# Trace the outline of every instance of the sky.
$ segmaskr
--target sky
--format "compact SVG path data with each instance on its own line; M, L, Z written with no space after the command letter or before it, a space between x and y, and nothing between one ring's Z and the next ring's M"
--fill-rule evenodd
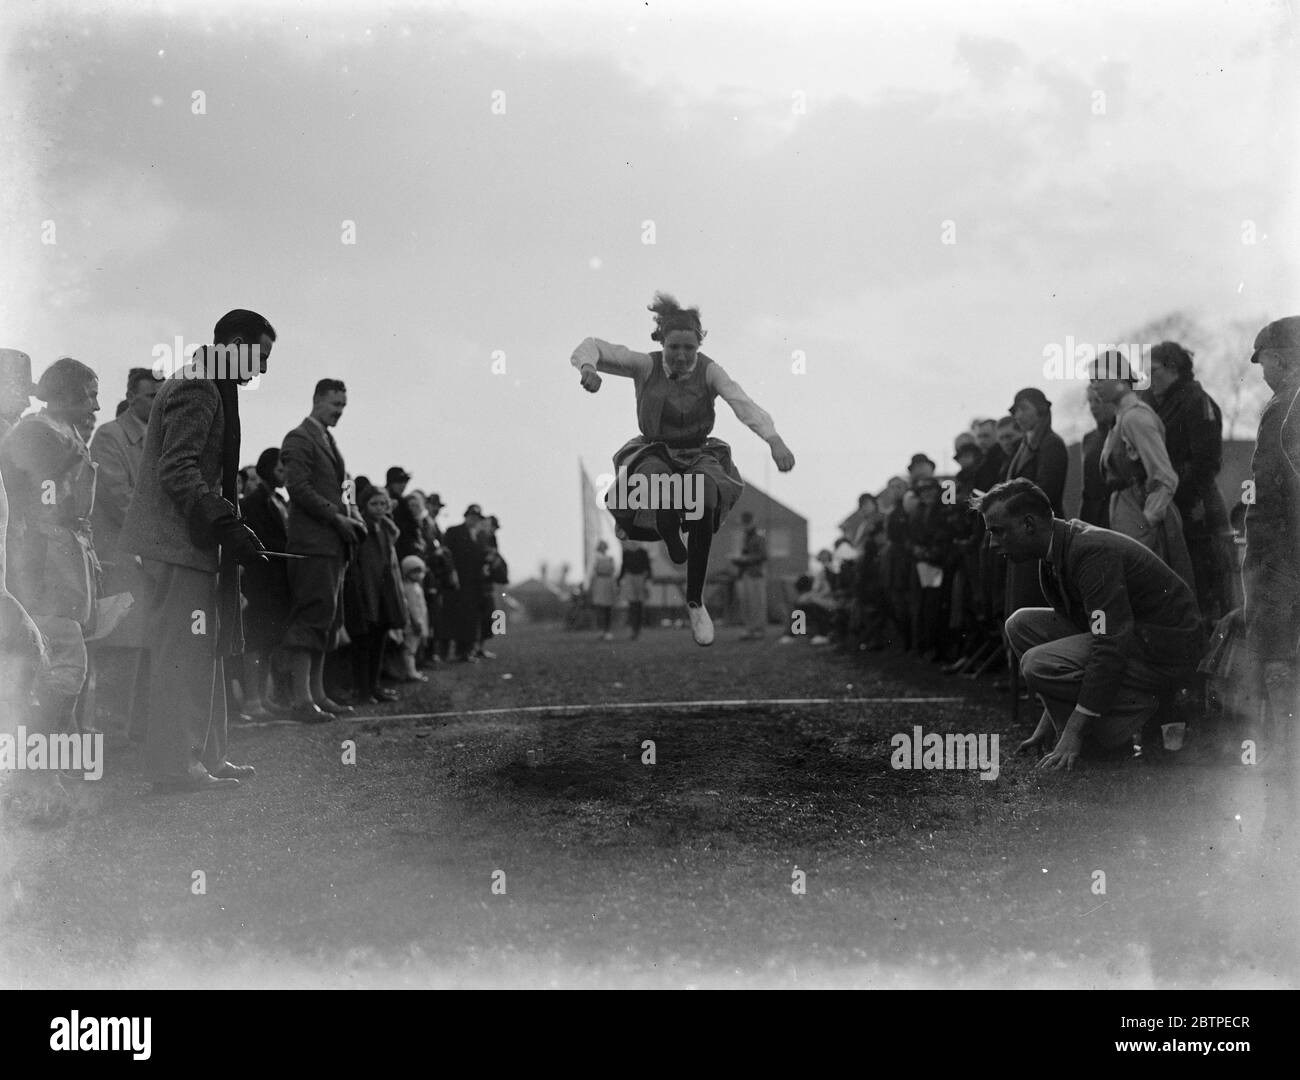
M1035 384L1078 413L1077 386L1044 381L1044 351L1054 344L1105 342L1176 311L1217 326L1256 325L1296 312L1300 217L1296 210L1297 8L1285 3L971 3L557 2L433 4L187 2L6 5L0 15L0 345L28 351L37 374L60 354L76 356L101 374L101 419L110 419L130 367L151 365L161 349L203 344L226 309L248 306L268 316L279 333L267 376L242 392L244 458L250 463L306 416L318 377L345 379L350 403L335 434L352 472L377 477L396 463L445 501L444 527L475 501L502 521L499 543L517 581L545 562L582 564L579 459L595 477L636 428L632 383L610 376L597 396L582 392L568 356L587 335L650 351L648 302L659 288L702 310L709 354L771 415L798 463L780 475L766 446L720 403L715 435L731 443L741 474L808 519L813 550L834 540L835 524L920 450L948 467L953 437L975 417L1005 414L1016 389ZM1081 428L1082 417L1057 415L1057 428Z

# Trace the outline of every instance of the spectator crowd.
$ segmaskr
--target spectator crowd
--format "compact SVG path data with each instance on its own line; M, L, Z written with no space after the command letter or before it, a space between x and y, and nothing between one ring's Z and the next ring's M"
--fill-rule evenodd
M334 432L347 407L347 386L336 378L317 381L304 420L242 468L237 390L267 368L276 333L256 312L234 310L217 322L213 340L167 379L151 368L132 368L114 418L95 427L100 389L95 370L70 356L57 359L33 384L31 359L17 349L0 350L0 711L7 728L38 734L120 732L145 745L146 769L157 790L180 792L235 787L255 771L226 757L226 717L320 723L399 698L401 683L424 683L439 663L492 660L487 642L504 628L498 602L509 571L496 543L500 523L477 504L467 506L461 523L442 531L440 495L409 488L411 476L402 466L388 467L382 483L350 474ZM67 799L56 770L15 773L13 791L34 821L66 815Z
M1164 582L1158 604L1140 618L1124 658L1131 668L1155 651L1154 638L1177 636L1180 617L1162 621L1187 599L1196 628L1196 644L1153 685L1138 719L1164 726L1206 721L1206 709L1269 700L1277 733L1293 728L1300 620L1300 316L1271 323L1259 333L1253 356L1274 396L1263 412L1249 483L1230 513L1218 485L1223 442L1221 409L1195 378L1193 353L1174 341L1152 346L1145 374L1120 350L1102 352L1091 368L1086 400L1095 425L1081 440L1082 480L1078 504L1064 506L1069 455L1053 424L1052 403L1042 389L1027 387L1016 394L1005 417L977 419L954 439L953 470L939 476L937 463L920 452L878 491L863 493L834 546L817 553L817 570L796 582L789 644L806 632L812 644L841 643L854 650L905 650L933 662L949 675L1002 675L1001 688L1024 696L1039 685L1018 686L1029 644L1007 631L1008 619L1020 609L1064 612L1071 591L1047 585L1052 546L1017 559L987 536L990 499L1032 517L1036 489L1048 520L1078 522L1128 538L1157 558L1162 570L1136 556L1132 546L1110 546L1106 573L1119 578L1130 571L1143 579L1126 582L1122 597L1093 598L1132 617L1138 595L1154 578ZM1086 624L1077 629L1111 643L1115 637ZM1091 584L1072 582L1076 600ZM1109 672L1119 681L1123 664Z
M444 533L440 495L412 489L404 467L387 467L382 483L350 474L334 432L347 409L347 386L336 378L317 381L304 420L243 466L238 389L267 368L277 334L263 315L235 309L217 321L212 341L167 380L145 367L131 370L115 418L95 427L100 388L95 370L69 356L57 359L33 383L30 358L17 349L0 352L0 713L35 733L122 731L144 744L147 774L159 791L188 792L235 787L255 770L227 758L227 717L320 723L399 698L401 683L425 683L438 663L490 661L508 569L497 547L498 521L475 503ZM1196 676L1246 671L1287 732L1293 728L1300 610L1300 316L1268 324L1256 339L1254 356L1273 395L1261 418L1249 489L1230 515L1217 485L1222 453L1222 411L1196 380L1191 352L1171 340L1150 349L1149 386L1118 350L1097 356L1086 398L1096 427L1083 438L1080 503L1065 507L1068 455L1045 391L1031 386L1016 393L1005 417L977 419L954 439L953 470L919 452L877 492L863 493L837 541L796 584L790 635L867 651L908 650L956 675L1005 674L1012 694L1021 674L1046 707L1038 729L1025 745L1068 767L1083 747L1113 751L1153 719L1169 724ZM619 570L602 544L587 585L602 637L609 638L614 597L625 592L632 636L641 630L650 565L644 549L629 543ZM747 639L762 639L766 621L765 538L747 514L743 544L732 564ZM55 819L67 806L56 771L23 774L33 817ZM1245 526L1245 554L1240 569L1233 543L1236 522Z

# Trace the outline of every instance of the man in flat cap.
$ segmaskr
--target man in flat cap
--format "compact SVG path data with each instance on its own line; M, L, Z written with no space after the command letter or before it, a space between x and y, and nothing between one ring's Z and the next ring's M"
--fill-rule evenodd
M1265 686L1277 734L1290 740L1290 758L1296 764L1296 660L1300 629L1300 315L1271 322L1256 337L1251 362L1259 364L1265 381L1273 393L1261 416L1252 464L1253 502L1247 497L1247 546L1243 571L1247 633L1264 667Z

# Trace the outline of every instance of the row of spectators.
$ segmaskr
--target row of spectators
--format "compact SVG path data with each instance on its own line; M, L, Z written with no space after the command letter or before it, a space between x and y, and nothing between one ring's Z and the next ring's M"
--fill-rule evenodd
M235 688L246 716L282 715L316 723L399 697L387 681L428 681L421 669L452 658L469 663L489 658L496 597L509 572L497 548L498 521L472 503L458 526L439 528L440 496L409 490L410 474L394 465L381 485L349 474L332 432L348 404L344 382L325 378L316 383L308 416L250 467L239 468L238 388L265 367L276 334L257 313L235 310L217 324L214 345L198 349L183 372L163 381L152 369L132 369L116 418L95 428L99 389L95 370L72 358L59 358L33 384L30 357L17 350L0 350L0 556L0 713L31 731L95 733L102 717L147 743L151 777L166 789L195 790L252 774L225 759L226 689ZM229 368L227 354L257 361L249 370ZM46 809L59 802L57 784L42 788ZM33 395L45 406L29 412Z
M895 646L958 669L994 670L1002 661L1002 625L1011 611L1045 604L1035 564L1011 564L988 553L981 516L969 506L970 498L1012 478L1028 478L1047 495L1058 518L1072 517L1131 536L1155 552L1194 589L1207 634L1236 603L1232 525L1216 483L1222 456L1222 410L1194 378L1192 353L1169 340L1152 348L1148 387L1137 392L1138 375L1119 351L1098 356L1086 397L1096 427L1083 438L1080 505L1064 506L1068 458L1065 443L1053 428L1052 403L1038 387L1022 389L1002 419L977 419L954 440L955 473L939 478L936 463L924 454L913 455L905 474L891 478L880 493L864 493L833 550L819 552L819 573L799 583L799 603L816 618L813 634L837 636L870 651Z

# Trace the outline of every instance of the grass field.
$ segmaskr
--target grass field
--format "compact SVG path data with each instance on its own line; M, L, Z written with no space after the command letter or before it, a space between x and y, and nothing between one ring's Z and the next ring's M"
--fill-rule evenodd
M1027 708L1013 730L1003 698L909 658L735 641L734 630L703 651L683 631L651 630L637 644L527 627L496 640L493 663L440 666L429 685L359 719L312 727L283 724L233 728L231 759L257 765L258 777L233 794L180 797L149 794L133 748L115 748L102 781L78 784L78 813L66 828L42 832L0 822L0 981L9 986L1077 986L1088 987L1295 986L1298 980L1296 862L1280 833L1281 785L1263 769L1124 762L1093 764L1070 775L1043 775L1013 752L1031 727ZM891 735L923 731L1000 734L1000 775L986 781L974 771L906 771L891 767ZM618 708L617 704L784 699L783 704ZM608 707L462 715L468 711L574 705Z

